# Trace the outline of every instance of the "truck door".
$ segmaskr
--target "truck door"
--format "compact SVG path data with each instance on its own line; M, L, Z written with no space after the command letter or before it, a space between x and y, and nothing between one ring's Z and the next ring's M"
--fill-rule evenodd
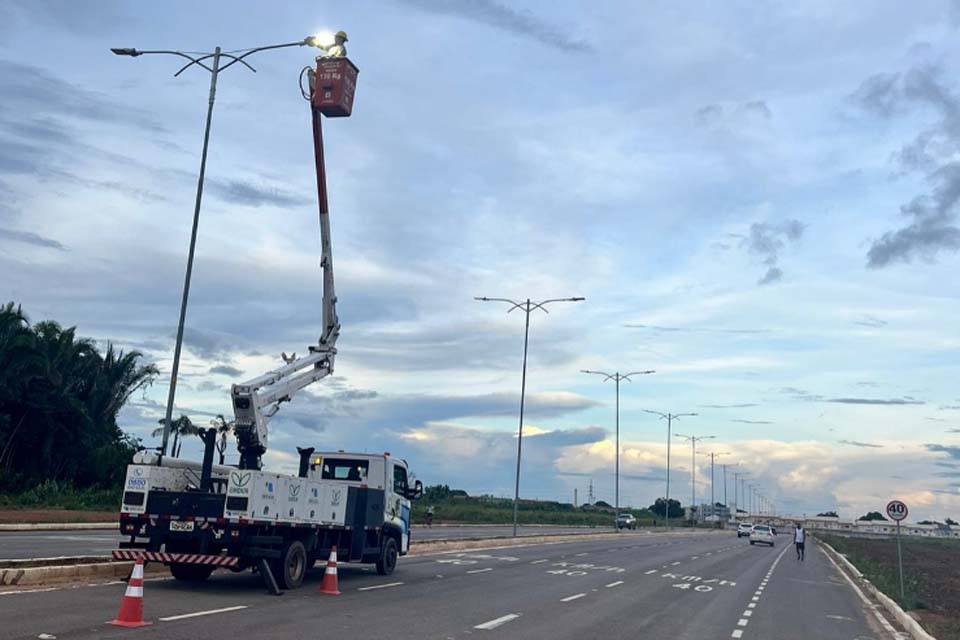
M406 554L409 548L410 502L406 497L408 493L408 476L406 467L397 461L391 459L390 464L392 471L392 484L387 495L385 519L391 522L401 530L401 553Z

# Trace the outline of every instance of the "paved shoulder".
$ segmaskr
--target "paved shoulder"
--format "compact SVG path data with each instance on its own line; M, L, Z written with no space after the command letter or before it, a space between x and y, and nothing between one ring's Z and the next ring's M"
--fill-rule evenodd
M735 636L750 639L806 640L812 638L827 640L848 640L852 638L885 640L898 637L892 631L881 627L874 615L833 565L819 545L808 540L805 559L799 562L792 546L786 550L779 563L761 583L759 599L742 613L748 624L737 628L743 632Z

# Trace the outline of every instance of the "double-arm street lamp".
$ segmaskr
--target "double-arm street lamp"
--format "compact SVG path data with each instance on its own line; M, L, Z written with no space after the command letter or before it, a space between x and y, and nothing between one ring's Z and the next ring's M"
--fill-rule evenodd
M688 417L697 416L697 413L681 413L677 414L671 413L663 413L656 411L644 409L644 412L659 416L661 419L665 419L668 423L666 469L665 529L669 529L669 512L670 490L670 475L671 453L672 431L672 421L682 417Z
M509 304L508 313L518 309L525 311L525 325L522 374L517 455L515 482L515 492L513 508L513 536L517 537L518 517L519 483L520 474L525 391L530 315L533 310L539 309L545 313L549 313L545 306L553 303L562 302L579 302L586 299L582 297L549 299L538 302L527 299L523 301L519 301L503 298L475 297L475 300L486 302L499 302Z
M138 57L142 55L167 55L179 57L188 61L174 74L175 78L192 66L196 66L205 70L210 74L210 82L207 111L193 217L193 221L176 338L160 454L161 458L166 454L171 424L183 338L185 319L193 266L204 182L213 108L215 100L218 75L237 63L253 72L257 72L245 59L256 53L268 50L305 46L324 47L317 36L310 36L299 41L225 52L218 45L213 52L201 53L189 53L173 50L141 50L133 48L111 48L112 53L119 56ZM226 64L220 64L226 58Z
M655 373L654 370L635 371L624 374L617 372L610 373L601 371L589 370L581 370L582 373L599 375L604 376L604 382L611 380L615 381L616 397L615 423L616 441L615 470L615 511L616 515L615 526L619 528L618 522L619 516L619 490L620 486L619 469L620 446L619 443L619 387L622 380L630 381L630 376L637 375L646 375Z
M680 434L676 434L676 436L682 438L691 443L692 451L692 458L691 481L692 489L691 512L691 516L694 516L696 507L695 502L696 498L695 489L696 463L696 442L707 439L711 439L717 437L712 435L708 436L691 436ZM697 519L693 518L694 523L695 525Z
M715 481L715 458L720 456L729 455L729 452L701 452L701 454L710 457L711 463L711 497L710 514L711 516L715 515L715 495L714 491Z

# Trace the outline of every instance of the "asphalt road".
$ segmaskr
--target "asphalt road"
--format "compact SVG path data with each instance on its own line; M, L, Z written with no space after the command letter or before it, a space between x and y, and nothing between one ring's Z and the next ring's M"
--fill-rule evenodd
M77 530L64 531L0 532L0 559L45 558L50 557L92 555L109 555L112 550L118 548L119 533L108 530ZM439 527L430 528L414 527L412 540L431 540L499 537L512 535L512 526L473 526ZM524 536L590 532L591 528L575 527L520 527L518 534Z
M104 625L117 611L125 585L78 586L48 591L10 592L0 596L0 616L3 638L36 638L43 633L66 639L153 637L194 639L214 632L217 637L267 637L279 640L298 640L304 637L353 638L389 636L393 638L462 638L476 636L537 639L630 638L693 640L728 638L795 640L888 640L896 636L883 629L815 543L809 545L806 562L797 562L786 540L774 548L752 546L728 533L665 534L625 533L614 539L587 538L582 541L403 558L393 576L382 577L366 567L340 566L340 597L317 594L322 571L315 570L301 589L276 597L267 595L259 578L250 574L219 573L202 585L189 585L169 579L147 580L144 589L144 611L153 626L132 631Z

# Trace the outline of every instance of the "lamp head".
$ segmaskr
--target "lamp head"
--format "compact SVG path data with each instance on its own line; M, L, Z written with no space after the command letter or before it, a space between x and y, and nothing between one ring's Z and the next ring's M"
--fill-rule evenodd
M134 48L111 48L112 53L119 56L125 56L136 57L142 54Z

